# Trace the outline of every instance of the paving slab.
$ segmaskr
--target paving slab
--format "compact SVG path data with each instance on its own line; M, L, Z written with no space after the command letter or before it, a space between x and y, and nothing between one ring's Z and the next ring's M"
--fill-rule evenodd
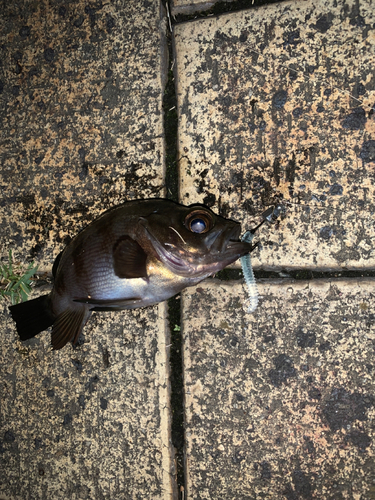
M254 314L247 314L247 295L241 282L205 282L182 293L186 427L186 460L187 498L228 500L241 499L375 499L375 458L374 435L375 413L374 354L375 330L374 303L374 279L337 279L333 280L260 282L260 305Z
M105 209L129 199L162 196L164 187L164 148L162 106L167 51L165 41L166 22L159 0L153 0L142 6L136 1L108 0L90 5L83 1L60 4L43 0L39 2L4 2L0 22L2 64L0 72L1 109L0 151L2 168L0 174L1 198L0 216L3 247L16 246L25 257L31 253L40 265L48 266L61 249L67 236L71 236Z
M33 340L23 343L17 340L13 325L5 305L1 302L1 329L2 333L0 383L1 398L0 413L0 500L51 500L68 499L77 500L119 498L140 498L173 499L174 469L170 439L170 418L168 364L168 334L165 304L141 310L93 315L85 329L85 343L76 348L69 345L60 351L50 351L50 334L46 332Z
M375 267L374 191L375 145L375 86L373 69L375 65L375 12L371 0L308 0L303 2L285 2L176 25L174 31L179 121L178 142L180 172L180 198L182 202L202 202L251 227L266 206L281 204L285 212L278 227L262 230L262 252L254 258L254 265L265 268L358 269Z
M50 275L54 259L71 237L107 208L131 198L163 196L165 170L162 104L166 63L165 18L160 2L110 1L89 4L83 1L63 3L43 1L37 2L3 2L1 19L0 118L1 191L0 216L2 259L12 249L16 261L27 262L33 260L39 267L39 284L45 281L44 271ZM66 346L61 352L51 352L48 332L24 344L19 342L5 302L1 302L0 392L0 498L10 500L43 499L172 498L174 467L170 443L169 374L165 305L142 310L117 314L99 314L90 319L79 347ZM47 292L36 286L32 297Z

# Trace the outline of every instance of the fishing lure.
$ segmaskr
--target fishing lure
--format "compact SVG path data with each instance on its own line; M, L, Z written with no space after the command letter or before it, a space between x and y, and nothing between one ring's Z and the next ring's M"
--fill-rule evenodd
M251 261L251 255L248 253L240 258L240 260L245 281L247 286L250 303L247 313L251 314L255 311L258 305L259 297L258 289L255 278ZM266 221L273 223L280 213L281 207L279 206L275 208L273 207L268 208L262 215L263 221L253 229L246 232L241 239L242 242L251 244L255 233L259 227L261 227ZM253 247L254 248L260 243L256 243Z
M258 300L259 296L258 289L255 278L251 261L250 253L240 258L241 265L244 278L247 286L250 304L246 312L250 314L254 312L258 305ZM254 237L254 233L250 230L245 233L240 241L247 243L251 243Z

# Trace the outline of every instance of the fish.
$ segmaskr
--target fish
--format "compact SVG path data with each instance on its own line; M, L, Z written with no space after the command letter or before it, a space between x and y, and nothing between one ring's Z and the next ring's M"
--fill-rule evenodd
M149 306L168 299L187 287L197 284L252 251L257 246L240 240L241 226L238 222L221 217L203 205L196 204L185 206L167 199L149 199L128 201L106 211L77 234L57 257L52 267L53 287L49 294L9 307L11 315L15 323L20 340L24 341L51 327L51 344L53 350L62 349L69 341L76 345L82 331L93 311L115 311Z

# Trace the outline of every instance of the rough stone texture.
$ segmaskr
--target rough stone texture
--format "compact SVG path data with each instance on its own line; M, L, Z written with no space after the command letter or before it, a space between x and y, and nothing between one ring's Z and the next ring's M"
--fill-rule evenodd
M184 367L186 410L186 455L188 498L228 500L241 499L375 499L375 466L374 435L375 413L374 352L375 333L374 300L375 279L300 282L290 281L260 284L260 306L252 316L245 312L246 293L240 283L209 281L183 292L183 313Z
M2 168L0 174L1 199L0 218L3 246L17 246L24 258L30 254L42 265L49 266L69 235L73 235L105 209L128 199L163 196L164 153L162 107L166 52L164 36L166 23L158 0L148 2L109 0L92 4L82 1L65 3L42 1L36 2L1 2L0 33L0 73L1 110L0 151Z
M96 313L85 326L85 343L74 349L70 344L60 351L50 351L50 333L44 333L25 344L17 340L13 324L2 302L1 327L2 331L0 385L1 400L0 411L0 498L8 500L41 500L139 498L171 499L173 490L173 466L170 439L170 421L166 308L165 304L150 308L118 313Z
M254 258L255 265L270 268L358 269L375 267L374 193L375 145L375 78L375 12L372 0L308 0L303 2L285 2L214 18L210 17L176 26L174 31L179 115L180 197L182 202L202 202L251 227L255 218L267 206L280 203L285 211L278 227L262 232L263 252Z
M69 239L104 210L127 199L161 196L164 192L164 149L162 103L165 71L165 20L159 1L56 2L43 0L36 2L1 2L0 33L0 122L1 187L0 218L2 256L6 257L9 247L21 262L33 259L41 271L51 272L53 260ZM170 441L167 331L165 305L131 312L95 315L85 328L86 343L75 349L69 346L58 352L50 352L49 332L26 344L19 343L5 303L1 301L0 394L0 498L10 500L77 500L119 498L171 498L173 493L173 465Z

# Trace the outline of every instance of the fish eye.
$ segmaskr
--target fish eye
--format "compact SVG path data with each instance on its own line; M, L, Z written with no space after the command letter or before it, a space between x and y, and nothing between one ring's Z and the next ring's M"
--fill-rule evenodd
M185 219L185 225L191 232L201 234L209 231L213 226L213 222L212 218L209 213L200 210L196 211L192 211Z
M203 219L199 218L195 218L197 219L193 219L190 223L190 228L193 232L198 233L200 233L205 232L206 228L206 223Z

